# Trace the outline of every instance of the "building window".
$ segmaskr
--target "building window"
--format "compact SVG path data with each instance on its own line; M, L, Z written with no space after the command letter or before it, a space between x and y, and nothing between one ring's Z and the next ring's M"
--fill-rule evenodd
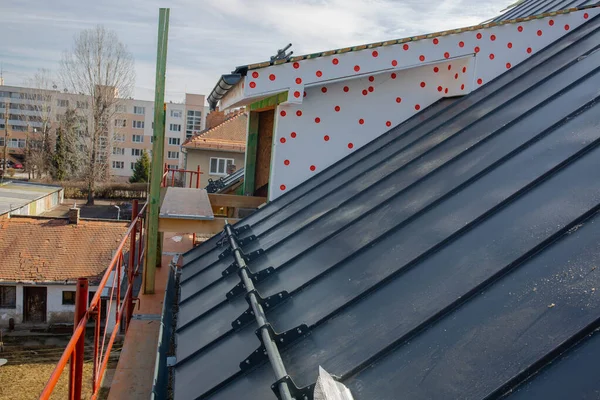
M178 159L179 157L179 152L175 151L168 151L167 154L167 158L170 159Z
M124 128L126 127L126 119L115 119L115 127Z
M22 139L10 138L8 141L7 147L12 148L25 148L26 144L26 139Z
M115 111L118 113L126 113L126 106L124 105L116 105L115 107Z
M141 151L143 150L139 149L131 149L131 155L134 156L139 156L141 155Z
M75 304L76 292L74 291L63 291L62 294L62 304L65 305L73 305Z
M134 107L134 114L143 115L145 114L145 107L135 106Z
M27 131L27 127L26 126L22 126L12 125L11 128L12 131L26 132Z
M194 133L201 131L201 111L189 110L187 111L186 130L186 136L187 138L191 137Z
M143 135L134 135L136 134L132 135L132 142L138 143L142 143L143 141Z
M60 107L69 107L69 101L64 99L57 99L57 105Z
M179 168L179 166L175 164L168 164L167 166L168 170L178 170Z
M124 161L112 161L112 168L115 169L124 169Z
M114 141L119 142L124 142L125 140L125 136L124 134L120 134L120 135L115 134L113 137L114 139Z
M132 127L138 129L144 129L144 121L132 121Z
M125 154L125 150L124 148L114 147L113 148L113 155L123 155Z
M170 124L169 129L171 131L176 132L180 132L181 130L181 124Z
M80 109L88 109L89 107L89 103L86 101L77 101L77 108Z
M180 110L171 110L170 113L171 117L174 118L181 118L182 116L182 111Z
M16 308L16 286L0 286L0 308Z
M180 145L180 138L173 138L169 137L168 140L168 144L171 145Z
M220 158L210 158L210 174L215 175L227 175L227 169L229 166L234 164L234 159Z
M130 165L130 169L133 170L135 169L135 164L136 164L135 162L131 162Z

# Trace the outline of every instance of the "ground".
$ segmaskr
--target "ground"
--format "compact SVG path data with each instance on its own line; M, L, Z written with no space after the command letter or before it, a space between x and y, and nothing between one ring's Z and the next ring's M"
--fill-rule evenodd
M16 336L3 337L5 352L0 352L0 357L8 360L7 364L0 367L0 400L32 400L38 398L54 369L69 339L70 335L36 335L28 336L23 333ZM91 392L91 377L92 369L91 336L88 332L86 344L83 387L82 399L89 399ZM52 396L51 399L63 399L68 398L68 363ZM107 376L103 386L110 386L109 380L116 365L122 344L118 342L111 353L111 358L108 365ZM107 389L100 392L99 399L105 399L107 395Z

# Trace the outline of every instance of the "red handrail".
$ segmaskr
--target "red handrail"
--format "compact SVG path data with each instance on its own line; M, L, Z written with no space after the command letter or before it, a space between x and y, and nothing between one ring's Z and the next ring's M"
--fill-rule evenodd
M169 186L174 186L175 180L175 173L179 173L185 177L185 173L190 173L189 188L193 188L193 177L196 176L196 188L200 188L200 175L204 173L200 171L200 166L198 166L196 171L193 170L175 169L168 168L168 164L166 162L164 165L164 169L162 177L162 187L168 187L168 176L171 172L171 185ZM184 181L185 184L185 178Z
M128 279L124 302L120 303L120 270L123 264L123 250L127 241L130 241L129 258L135 257L135 262L129 266L136 265L133 272L128 275L132 277L138 275L145 249L144 240L144 228L142 219L146 208L146 204L137 214L132 220L126 234L121 241L108 267L99 284L98 288L85 313L75 329L72 336L41 394L39 399L49 399L54 390L67 363L75 353L76 345L84 333L90 317L94 316L96 326L95 332L94 367L92 381L92 400L97 397L102 379L116 335L119 330L124 310L131 302L133 283L133 279ZM98 345L100 330L101 297L110 275L114 271L114 279L118 284L112 286L113 290L118 286L116 295L117 301L116 321L105 352L98 352ZM136 238L131 236L139 231L139 239L138 246L135 245ZM129 324L131 313L126 314L126 328ZM113 298L111 294L108 307L112 306ZM137 205L134 205L132 211L137 211ZM106 314L107 322L110 315ZM104 348L104 339L102 345Z

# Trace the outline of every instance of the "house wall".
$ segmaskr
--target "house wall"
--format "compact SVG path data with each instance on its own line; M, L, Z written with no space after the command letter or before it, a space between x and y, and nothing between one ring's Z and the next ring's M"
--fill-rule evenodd
M599 13L600 9L594 8L569 13L487 27L483 26L453 31L437 37L419 37L409 39L405 42L346 52L291 62L250 71L235 92L225 100L223 106L235 106L241 97L248 99L288 91L287 101L277 106L271 176L269 183L269 199L272 200L301 183L443 97L462 95L480 87L526 59Z
M46 320L48 324L63 323L73 323L74 317L75 305L62 305L62 291L76 291L76 285L71 284L69 285L35 285L37 287L47 287L47 303ZM5 328L9 326L9 319L14 318L16 328L23 323L24 313L24 287L33 285L28 285L18 284L16 287L16 307L12 309L6 308L0 308L0 328ZM116 303L113 303L111 309L106 311L110 314L108 322L108 331L112 332L116 322ZM89 286L89 292L96 292L98 288L97 286ZM16 285L7 285L11 287Z
M42 213L51 209L59 204L61 204L64 198L64 189L60 189L41 198L31 202L17 209L10 212L10 214L15 215L39 215Z
M209 150L193 149L187 148L186 163L185 170L196 170L199 164L202 175L201 173L200 187L203 188L208 185L208 178L216 180L226 175L220 175L210 174L210 157L227 158L231 158L235 160L236 170L244 167L244 153L234 152L229 152Z

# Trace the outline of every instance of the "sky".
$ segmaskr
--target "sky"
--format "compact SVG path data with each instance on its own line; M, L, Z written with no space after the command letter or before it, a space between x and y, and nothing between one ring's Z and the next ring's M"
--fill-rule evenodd
M171 8L167 66L166 101L182 102L186 93L209 94L221 75L232 71L235 67L268 60L279 49L290 43L295 55L310 53L456 28L478 24L497 15L513 1L509 0L177 0L170 1L138 0L0 0L0 62L6 85L23 86L40 67L56 73L62 53L72 47L74 35L100 24L114 31L135 57L136 81L134 95L136 99L153 100L155 75L158 11L159 7Z

